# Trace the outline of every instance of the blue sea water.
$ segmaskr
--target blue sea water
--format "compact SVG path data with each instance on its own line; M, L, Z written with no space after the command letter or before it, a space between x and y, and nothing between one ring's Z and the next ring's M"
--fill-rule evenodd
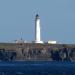
M0 62L0 75L75 75L75 62L63 62L49 61L13 61L11 62Z

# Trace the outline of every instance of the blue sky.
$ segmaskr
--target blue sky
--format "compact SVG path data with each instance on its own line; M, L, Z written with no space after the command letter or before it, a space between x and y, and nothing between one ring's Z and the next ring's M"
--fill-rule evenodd
M34 33L35 23L35 15L38 13L41 19L41 36L43 41L53 40L57 40L58 42L65 43L75 44L75 0L0 0L0 42L11 41L18 39L22 38L21 37L21 35L23 39L28 41L32 41L34 40L34 36L35 32ZM22 35L21 33L22 31Z

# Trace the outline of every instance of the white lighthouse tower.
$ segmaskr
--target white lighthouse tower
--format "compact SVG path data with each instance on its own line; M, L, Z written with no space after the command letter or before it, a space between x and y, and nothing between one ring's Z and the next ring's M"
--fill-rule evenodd
M35 43L43 43L43 41L41 41L41 33L40 30L41 32L40 23L40 18L38 14L37 13L35 20Z

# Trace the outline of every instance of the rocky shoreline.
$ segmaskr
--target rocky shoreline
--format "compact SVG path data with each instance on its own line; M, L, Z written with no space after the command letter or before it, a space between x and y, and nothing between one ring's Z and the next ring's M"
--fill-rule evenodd
M0 60L3 61L9 61L24 60L45 60L49 61L47 60L51 61L55 60L56 61L75 61L75 45L73 44L46 44L48 43L42 44L28 43L17 43L19 44L13 43L0 43Z

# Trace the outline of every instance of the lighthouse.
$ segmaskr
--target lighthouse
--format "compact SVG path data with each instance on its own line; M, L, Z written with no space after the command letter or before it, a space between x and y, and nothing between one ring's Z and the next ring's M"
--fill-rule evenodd
M40 18L38 14L37 14L35 18L35 43L43 43L43 41L41 41L41 29L40 22Z

